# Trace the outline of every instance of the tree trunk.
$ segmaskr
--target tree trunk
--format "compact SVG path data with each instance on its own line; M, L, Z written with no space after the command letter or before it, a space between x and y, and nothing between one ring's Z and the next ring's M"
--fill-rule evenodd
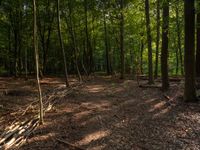
M197 101L196 95L195 82L195 15L194 0L184 0L184 4L185 22L185 54L184 58L185 62L185 83L184 96L184 100L187 102L192 102Z
M200 78L200 12L197 12L197 36L196 34L197 38L196 36L197 40L197 44L196 55L196 76Z
M145 0L145 7L146 23L147 34L148 46L148 72L149 80L149 84L154 84L153 74L153 70L152 57L152 40L151 33L150 22L149 7L149 0Z
M43 120L43 109L42 94L40 85L39 72L39 57L38 46L37 31L37 22L36 9L36 5L35 0L33 0L33 14L34 20L33 35L34 33L33 38L33 42L35 54L36 71L36 76L38 88L39 99L40 107L39 115L40 117L40 122L42 125L44 121Z
M179 68L179 52L178 54L179 51L177 46L173 47L176 49L176 76L178 76Z
M169 24L169 0L165 0L163 3L163 17L162 15L163 19L162 32L162 41L161 58L161 66L162 82L162 89L164 90L168 90L169 86L168 68L168 40Z
M156 80L158 76L158 64L159 50L160 36L160 0L157 0L157 26L156 30L157 34L156 41L156 54L155 69L155 73L154 74Z
M57 0L57 20L58 32L60 45L62 50L63 58L64 67L65 73L65 78L66 86L69 87L68 74L67 70L67 66L65 52L64 46L62 38L61 30L60 17L60 2L61 1Z
M120 18L121 16L120 21L120 50L121 54L120 52L121 66L121 72L120 79L124 79L125 70L125 66L124 53L124 16L123 12L124 6L124 0L120 0Z
M67 23L68 25L68 29L71 36L72 41L73 45L75 60L74 59L75 63L76 69L79 80L79 82L82 82L82 78L80 72L78 64L77 52L78 52L77 42L76 41L75 30L73 26L72 19L72 13L71 0L69 3L69 23ZM66 20L67 22L67 17Z
M143 55L144 47L143 34L142 37L140 45L140 72L143 76Z
M178 48L180 60L181 74L183 75L184 74L183 65L183 58L182 54L181 41L181 33L180 22L179 17L180 19L179 14L179 10L178 9L179 5L177 6L176 7L176 18L177 32L178 42L177 40L178 44L177 42L178 46Z
M85 53L86 51L86 59L85 57L87 66L88 70L87 68L89 75L93 70L93 66L91 66L93 62L92 63L93 59L93 54L91 45L89 36L88 27L88 1L86 0L84 0L84 4L85 20L85 28L86 42L85 40L86 44L86 48Z
M111 74L110 59L109 52L110 54L108 44L107 26L106 19L105 9L104 11L103 16L104 20L103 18L104 26L104 39L105 45L106 59L106 67L107 75L110 75Z

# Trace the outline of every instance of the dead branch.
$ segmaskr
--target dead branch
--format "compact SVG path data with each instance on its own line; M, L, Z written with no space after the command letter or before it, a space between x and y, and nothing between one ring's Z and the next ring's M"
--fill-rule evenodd
M7 149L15 147L18 147L24 144L29 135L35 130L38 125L39 127L39 120L37 115L32 118L26 121L19 123L15 121L15 123L14 123L3 132L0 137L0 149ZM83 84L78 84L74 85L69 88L60 87L60 86L52 91L51 91L44 96L44 112L46 112L50 111L52 107L60 98L70 94L72 92L78 87ZM20 109L16 114L22 114L16 119L18 120L27 113L30 109L30 108L33 109L37 108L37 101L34 101L26 107L25 110ZM68 145L70 145L76 149L77 150L84 150L80 148L79 148L68 143Z

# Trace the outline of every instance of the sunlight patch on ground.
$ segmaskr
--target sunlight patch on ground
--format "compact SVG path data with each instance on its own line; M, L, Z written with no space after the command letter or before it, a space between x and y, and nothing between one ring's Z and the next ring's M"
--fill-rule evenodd
M86 102L81 104L81 107L84 107L88 109L94 109L98 111L98 110L102 111L100 110L108 110L108 109L111 105L111 103L109 101L103 100L97 103L90 102Z
M101 150L105 149L106 145L105 144L103 145L90 147L89 149L92 150Z
M158 103L153 106L149 111L149 112L153 112L157 110L162 109L165 105L166 103L163 101L162 101Z
M89 110L88 111L84 111L76 113L74 116L77 120L79 120L83 118L84 117L86 117L92 113L94 111Z
M157 98L153 98L145 101L147 104L150 103L151 103L157 100Z
M28 141L29 145L31 143L39 142L42 141L40 142L47 140L51 139L49 138L54 138L56 135L56 133L46 133L48 134L38 136L34 136L34 137L29 139Z
M93 133L87 135L82 139L80 141L76 142L76 144L81 145L87 145L94 141L99 140L109 135L110 133L110 131L108 130L99 130L101 131L97 131Z
M97 93L102 91L105 90L105 86L101 85L94 85L96 86L92 85L87 86L88 89L87 90L88 92L93 93Z
M164 109L163 109L158 113L157 113L153 116L154 118L159 117L167 113L168 111L169 113L170 108L169 107Z

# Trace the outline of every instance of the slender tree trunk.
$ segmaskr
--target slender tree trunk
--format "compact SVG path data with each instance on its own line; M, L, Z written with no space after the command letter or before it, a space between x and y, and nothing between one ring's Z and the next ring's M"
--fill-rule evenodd
M182 57L183 53L182 55L181 41L181 33L180 22L179 18L180 18L179 14L179 10L178 9L179 5L177 6L176 7L176 18L177 32L178 42L177 40L178 44L177 42L178 46L178 50L180 59L180 64L181 72L182 76L184 74L183 65L183 55Z
M139 71L143 76L143 57L144 45L143 36L142 34L142 38L140 42L140 68L139 66L140 71Z
M157 34L156 41L156 54L155 69L155 73L154 74L156 80L158 76L158 61L159 57L158 59L159 55L159 50L160 36L160 0L157 0L157 26L156 30Z
M124 16L123 12L124 6L124 0L120 0L120 18L121 16L120 21L120 49L121 55L120 53L121 65L121 72L120 79L124 79L125 70L125 66L124 53Z
M148 46L148 70L149 80L149 84L154 84L153 74L153 70L152 55L152 40L151 33L150 22L149 7L149 0L145 0L145 7L146 23L147 34Z
M25 79L27 80L28 79L28 75L27 62L28 61L27 56L27 51L28 49L26 47L25 52Z
M85 18L85 28L86 42L85 40L86 44L86 51L85 49L86 54L85 57L87 58L85 58L87 66L85 66L89 69L87 69L89 74L91 73L91 68L90 64L91 66L90 61L90 53L91 49L90 51L91 46L90 48L90 42L88 28L88 1L86 0L84 0L84 4Z
M111 73L110 62L109 51L108 42L108 38L106 37L108 37L107 33L108 35L107 31L107 27L106 18L105 9L104 12L103 16L104 15L103 17L104 19L103 18L104 26L104 39L105 45L106 59L106 67L107 75L110 75Z
M17 56L18 50L18 44L17 40L18 42L18 37L16 29L15 28L14 35L14 58L15 72L15 77L19 76L18 75L18 54Z
M34 33L33 38L33 43L35 52L35 56L36 70L36 76L38 88L39 99L40 107L39 115L40 117L40 122L42 125L44 121L43 120L43 109L42 94L40 85L39 72L39 59L38 46L37 31L37 24L36 9L36 5L35 0L33 0L33 8L34 22L33 35Z
M76 69L79 80L79 82L82 82L82 77L79 69L78 62L77 54L78 50L76 39L75 30L73 26L72 19L72 13L71 0L69 3L69 23L67 23L68 25L69 35L70 33L73 45L74 50L75 62ZM67 17L66 20L67 22Z
M197 38L196 36L197 40L197 44L196 55L196 75L199 79L200 77L200 12L198 12L197 15L197 36L196 34Z
M63 58L64 66L65 74L65 78L66 86L69 87L68 74L67 70L67 66L65 52L64 46L62 38L61 30L60 17L60 2L61 1L57 0L57 20L58 32L60 45L62 50Z
M187 102L192 102L197 101L196 95L195 82L195 15L194 0L184 0L184 4L185 22L185 54L184 58L185 62L185 83L184 96L184 100Z
M176 75L178 75L179 69L179 53L177 52L179 52L177 47L175 47L176 51Z
M168 40L169 24L169 0L165 0L163 3L163 17L162 15L163 19L162 32L162 41L161 58L161 66L162 82L162 89L164 90L168 90L169 86L168 68Z

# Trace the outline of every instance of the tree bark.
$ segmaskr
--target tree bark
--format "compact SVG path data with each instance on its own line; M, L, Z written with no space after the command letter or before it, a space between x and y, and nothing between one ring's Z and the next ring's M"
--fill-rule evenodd
M65 82L67 87L69 87L68 74L67 70L67 66L65 52L64 46L62 38L61 30L60 17L60 2L61 1L57 0L57 22L58 30L59 40L63 56L64 69L65 73Z
M104 41L105 45L106 59L106 67L107 75L110 75L111 73L110 58L109 53L110 55L108 44L108 36L107 29L106 14L104 9L103 15L104 29Z
M157 22L156 33L157 34L156 41L156 55L155 68L155 72L154 75L156 80L158 76L158 61L159 57L158 59L159 55L159 51L160 37L160 0L157 0L157 18L156 16L157 20L156 18Z
M169 0L165 0L163 3L163 17L162 15L163 19L162 32L162 41L161 58L161 66L162 82L162 89L164 90L168 90L169 86L168 68L168 40L169 24Z
M124 16L123 12L124 8L124 0L120 0L120 54L121 66L120 70L121 69L120 79L124 79L125 71L125 67L124 52Z
M70 33L73 45L75 60L74 59L75 63L76 69L79 80L79 82L82 82L82 76L81 76L78 64L78 60L77 56L78 48L76 40L75 30L73 26L72 17L72 9L71 2L70 0L68 7L69 5L68 9L69 7L69 23L67 23L68 25L69 35ZM66 20L67 22L67 17Z
M36 77L38 89L39 102L40 106L39 113L40 118L40 122L42 125L44 121L43 118L43 106L42 97L42 93L40 85L39 72L39 58L38 45L37 30L37 22L36 9L36 5L35 0L33 0L33 13L34 21L33 26L34 24L33 31L33 43L35 54L36 71Z
M196 36L197 42L196 57L196 76L199 77L200 77L200 12L197 12L197 36L196 34L197 38Z
M143 55L144 47L143 34L142 37L140 45L140 72L143 76Z
M148 48L148 72L149 80L149 84L154 84L153 74L153 70L152 55L152 40L151 33L150 22L149 7L149 0L145 0L145 7L146 23L147 34Z
M195 82L195 15L194 0L184 0L184 4L185 22L185 53L184 57L185 63L185 83L184 96L184 100L187 102L192 102L197 101L196 95Z
M178 49L180 61L181 72L182 76L184 74L183 65L183 57L181 45L181 30L180 25L179 14L179 10L178 9L179 5L177 6L176 7L176 18L177 32L178 42L177 40L178 44L177 42L178 46Z

